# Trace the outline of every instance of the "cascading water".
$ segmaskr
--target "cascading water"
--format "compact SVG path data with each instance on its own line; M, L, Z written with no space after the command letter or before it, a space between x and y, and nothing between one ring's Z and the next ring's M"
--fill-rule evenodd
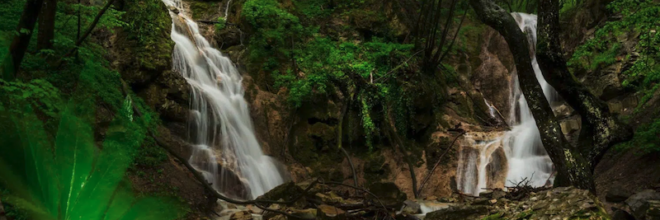
M505 150L509 164L509 168L506 180L506 185L514 185L526 178L532 186L544 186L552 174L552 163L541 142L540 134L530 110L520 88L517 75L513 74L511 86L511 105L510 120L509 124L512 126L512 130L507 133L504 142ZM512 13L520 28L525 32L531 45L536 45L537 16L523 13ZM542 88L545 96L551 103L556 100L556 91L546 81L542 75L535 56L533 55L532 64L536 77ZM531 55L536 53L532 47Z
M261 195L280 184L284 182L284 176L281 172L280 165L277 161L263 154L262 150L256 138L249 113L248 105L245 99L241 76L233 63L219 51L211 47L208 41L200 34L197 24L186 16L182 2L178 0L162 0L170 9L173 24L170 38L176 43L173 53L173 69L183 75L186 80L192 88L191 107L193 114L191 122L191 129L195 134L190 138L194 148L189 162L197 169L213 184L214 188L222 192L232 186L225 186L224 178L226 170L232 170L248 188L247 192L240 196L251 199Z
M467 149L460 151L457 179L459 189L467 194L477 195L487 187L489 182L505 181L504 185L512 186L523 180L527 180L531 186L543 186L548 182L552 172L552 163L542 144L538 129L519 85L517 74L514 71L510 85L510 95L511 105L508 124L511 126L511 130L503 133L500 137L483 139L477 143L470 134L466 135ZM497 149L503 147L508 166L504 180L491 177L487 175L487 165L495 161L491 154ZM526 33L531 46L536 44L536 34L537 16L523 13L512 13L522 31ZM557 100L556 92L544 79L534 55L534 46L530 50L533 57L532 63L537 79L542 87L544 94L551 104ZM489 102L485 100L490 109L491 116L495 117L495 110Z

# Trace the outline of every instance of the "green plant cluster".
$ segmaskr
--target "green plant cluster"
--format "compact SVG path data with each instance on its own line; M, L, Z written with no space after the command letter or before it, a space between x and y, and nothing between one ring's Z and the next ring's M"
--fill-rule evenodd
M610 3L607 7L610 11L621 16L619 20L610 21L596 31L594 38L589 40L579 47L577 49L568 63L570 67L577 69L584 69L593 71L611 64L615 63L621 54L622 43L620 39L624 39L631 36L638 38L638 43L634 49L635 52L626 56L623 61L635 59L632 66L624 70L623 75L623 86L634 88L647 94L640 105L646 101L657 88L657 84L660 79L660 67L657 63L660 58L660 20L656 19L660 16L660 4L649 0L617 0Z
M217 23L215 24L216 30L219 30L217 31L224 29L226 26L226 22L225 18L221 17L220 16L217 20Z
M79 25L82 33L86 30L103 5L98 2L92 5L82 5L59 1L56 15L53 48L40 51L36 49L36 37L38 33L34 33L21 67L20 78L9 81L0 80L0 111L5 125L17 125L2 130L7 131L26 128L33 121L32 133L15 132L15 139L27 147L14 150L38 149L53 155L41 155L43 161L52 162L50 169L33 173L52 178L50 184L57 186L65 183L52 176L69 168L60 167L59 157L48 158L56 154L53 149L68 147L72 144L59 143L67 136L76 137L80 132L88 143L82 143L87 149L79 155L93 160L93 164L81 163L94 169L107 169L114 177L104 184L113 184L121 195L114 195L115 201L96 201L98 196L108 196L108 190L93 196L79 195L78 200L97 209L115 207L126 211L118 210L112 219L154 219L134 211L147 208L162 207L154 204L162 201L157 198L135 198L124 176L126 169L138 166L157 166L167 159L166 153L154 144L152 139L146 135L148 129L154 129L160 123L157 115L139 98L129 91L123 91L120 74L111 69L107 58L110 54L105 47L98 43L95 35L111 34L118 30L145 48L143 54L151 47L163 49L162 54L169 56L171 48L155 43L158 39L169 39L164 33L170 19L167 13L154 13L148 10L165 10L160 0L127 2L123 12L112 6L101 18L92 35L88 38L69 56L64 56L75 47ZM62 219L61 214L92 215L90 206L80 210L56 210L46 207L52 205L63 206L52 196L43 196L43 187L38 188L33 184L9 187L14 181L0 183L3 193L3 203L8 195L13 198L11 204L18 216L30 213L31 219ZM8 48L15 33L16 26L26 0L6 0L0 10L0 60L8 59ZM89 140L91 126L102 129L99 133L106 139L102 145L94 146L99 140ZM2 142L0 159L5 163L13 163L4 158L7 146L17 146ZM179 207L164 205L173 211L167 218L176 218ZM136 106L144 116L136 118L132 105ZM99 168L101 161L112 163L111 167ZM31 144L32 139L43 139L44 143ZM21 178L28 182L34 182L29 175ZM75 105L67 105L64 100L71 100ZM2 175L1 180L10 179ZM77 23L79 13L81 24ZM90 176L78 178L94 178Z
M252 34L248 45L249 59L254 66L260 66L260 71L266 71L274 81L274 87L284 87L288 89L288 101L298 109L318 96L331 97L339 90L344 96L346 101L351 100L351 105L358 109L361 117L361 124L369 146L373 146L371 140L381 132L379 128L387 118L374 118L374 115L383 115L389 107L393 109L398 132L406 133L403 125L410 113L409 97L399 79L400 73L416 63L416 59L406 60L412 56L413 45L400 43L386 33L366 39L356 36L345 38L336 36L340 34L322 27L330 17L344 17L348 23L381 22L386 19L382 12L365 9L369 4L365 1L338 1L318 0L306 1L294 0L289 8L285 8L275 0L248 0L243 4L242 16L250 26ZM346 24L341 31L349 32L355 28ZM358 14L369 17L361 20Z
M0 145L3 153L0 157L0 185L11 193L3 193L3 201L33 219L176 219L184 213L181 206L166 198L146 197L136 197L127 182L123 181L125 172L136 155L136 150L146 136L132 117L132 108L126 108L118 113L106 132L101 149L96 146L92 128L86 119L92 105L72 99L57 119L59 124L54 140L51 142L41 122L28 105L22 105L23 112L3 112L1 118L3 131ZM144 209L161 210L158 212L145 212Z
M621 150L634 148L637 151L642 154L654 152L660 152L660 140L657 139L660 135L660 119L654 119L653 121L647 124L638 127L636 131L632 140L628 142L623 143L616 146L617 149Z

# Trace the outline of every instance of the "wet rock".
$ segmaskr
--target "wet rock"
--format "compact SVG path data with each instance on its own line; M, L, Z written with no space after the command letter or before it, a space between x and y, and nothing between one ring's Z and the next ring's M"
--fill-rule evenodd
M378 182L370 185L368 190L378 196L381 202L384 205L391 208L398 208L402 206L407 197L407 195L400 190L394 183L390 182Z
M645 210L643 209L646 203L650 200L660 200L660 193L659 193L654 190L648 189L640 192L636 193L628 198L625 202L625 204L629 207L632 214L638 219L643 219L642 216L645 215Z
M649 200L644 203L639 209L634 212L635 216L640 220L660 220L660 201L654 200Z
M607 193L605 197L606 201L609 202L617 203L626 201L632 194L631 192L627 190L620 187L615 187L610 189Z
M404 201L404 207L402 211L402 213L409 214L416 214L421 213L421 206L417 202L409 200L405 200L407 201Z
M252 220L253 218L251 214L247 211L239 211L241 212L236 212L231 215L230 220Z
M480 216L487 215L489 211L487 206L457 206L455 207L449 207L449 208L431 212L426 215L425 220L444 220L465 219L474 219Z

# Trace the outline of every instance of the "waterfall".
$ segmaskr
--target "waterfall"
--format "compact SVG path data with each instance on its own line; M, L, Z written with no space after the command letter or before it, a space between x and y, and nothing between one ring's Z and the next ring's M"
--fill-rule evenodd
M281 165L271 157L264 155L255 135L242 85L242 77L230 59L224 56L221 52L210 46L209 42L200 34L198 26L193 20L186 16L182 2L178 0L163 0L170 10L172 21L171 39L176 43L173 52L173 70L182 74L192 89L191 102L192 117L190 124L192 133L190 140L193 145L192 154L188 161L205 176L215 189L223 193L237 194L226 184L243 184L247 190L238 197L251 199L261 195L285 181L284 176L280 169ZM238 183L228 181L228 172L234 173L239 179Z
M510 89L511 93L510 100L511 102L510 119L509 123L512 127L511 131L507 132L504 145L509 165L509 169L506 179L506 185L511 186L526 178L532 186L544 186L552 174L552 163L542 144L539 131L519 85L517 74L513 74ZM541 72L536 59L534 49L536 44L537 16L523 13L512 13L519 26L528 36L528 40L532 46L531 53L533 57L532 64L537 79L540 84L547 99L552 103L557 99L556 91L546 82Z
M507 186L513 186L523 180L528 180L530 185L537 187L545 185L550 180L553 167L550 159L542 144L538 128L520 88L517 75L514 70L510 83L510 109L508 125L512 126L510 131L504 132L498 137L486 137L476 142L473 135L465 135L466 144L459 153L459 165L457 169L457 181L459 190L467 194L477 195L486 188ZM512 13L522 31L526 33L531 46L530 53L535 74L543 90L544 94L550 103L556 102L558 98L555 90L544 80L535 56L537 16L523 13ZM492 154L499 148L503 148L508 168L497 164L498 160ZM490 164L502 170L506 175L488 173L487 168ZM489 114L495 118L495 109L488 101L484 100L489 108ZM503 182L505 184L495 184Z

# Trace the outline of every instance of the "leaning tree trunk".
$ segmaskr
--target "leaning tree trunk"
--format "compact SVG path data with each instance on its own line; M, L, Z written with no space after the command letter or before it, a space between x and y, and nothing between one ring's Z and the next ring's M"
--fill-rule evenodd
M562 132L559 124L549 104L535 75L529 54L529 44L526 36L520 29L513 17L505 10L490 0L470 0L470 3L481 21L498 31L505 39L513 56L519 79L520 87L526 99L530 109L538 127L543 145L554 164L560 178L565 178L573 185L578 188L594 190L592 175L589 164L582 156L580 152L567 141Z
M35 26L43 1L44 0L27 0L17 28L18 35L15 36L11 44L10 48L10 52L12 59L12 64L14 72L14 78L20 69L20 65L27 50L31 36Z
M606 151L612 146L617 143L628 140L632 137L632 132L629 127L619 122L609 111L608 105L595 96L582 84L575 79L568 69L562 53L559 36L560 31L559 22L559 0L542 0L539 2L538 31L538 40L536 54L539 65L544 77L550 85L554 87L565 101L579 113L582 119L582 128L578 143L578 148L585 157L593 170Z

